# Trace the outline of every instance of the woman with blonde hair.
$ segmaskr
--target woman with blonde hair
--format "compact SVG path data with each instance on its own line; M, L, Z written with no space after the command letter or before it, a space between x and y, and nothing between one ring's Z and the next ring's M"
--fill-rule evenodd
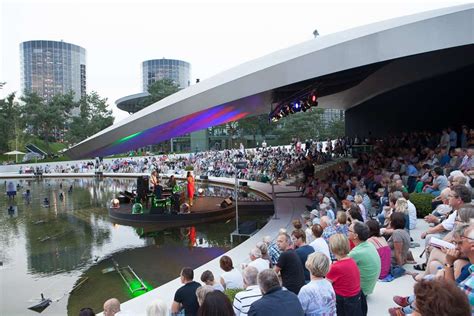
M363 199L362 195L358 194L356 194L354 198L354 200L355 204L359 207L360 211L361 214L364 222L367 220L367 212L365 207L363 203Z
M326 277L332 284L336 295L336 307L338 316L362 316L361 299L360 273L356 263L348 254L350 250L348 238L341 234L334 234L329 239L329 246L330 250L336 257L337 261L333 263Z
M330 261L328 257L322 253L318 253L316 252L309 255L306 261L305 266L310 273L311 281L300 289L298 296L305 315L336 315L336 296L332 284L325 278L330 269Z

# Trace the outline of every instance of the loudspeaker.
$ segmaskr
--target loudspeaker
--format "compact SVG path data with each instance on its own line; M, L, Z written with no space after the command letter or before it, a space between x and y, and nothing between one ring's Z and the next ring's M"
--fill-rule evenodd
M229 198L224 199L221 203L221 207L224 208L228 207L232 205L232 200Z
M240 224L239 225L239 233L242 234L249 235L253 233L253 232L257 230L257 222L255 221L246 221Z
M208 176L206 175L201 175L200 178L202 180L208 180Z
M146 199L149 189L149 177L147 176L139 176L141 177L137 177L137 196L142 200Z
M239 185L243 187L247 187L248 186L248 182L246 181L241 181L240 180Z

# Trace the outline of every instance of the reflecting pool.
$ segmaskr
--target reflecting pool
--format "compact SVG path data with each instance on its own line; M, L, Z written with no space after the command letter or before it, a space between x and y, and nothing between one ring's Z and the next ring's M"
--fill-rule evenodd
M115 224L109 220L106 205L118 192L125 190L131 191L135 185L135 179L109 179L100 181L93 179L67 179L13 180L18 189L15 199L9 199L5 193L8 180L0 181L0 315L33 315L37 313L26 308L39 302L41 293L52 300L52 304L43 311L42 315L77 315L81 307L91 307L98 313L107 298L116 297L125 301L140 293L131 291L114 268L114 263L120 267L130 266L148 288L154 288L177 277L182 266L197 267L225 252L233 246L230 242L230 234L235 228L235 221L231 221L202 224L191 227L177 228L154 231L149 228L124 226ZM210 185L205 188L206 195L226 197L232 193L231 188ZM259 227L264 226L267 216L254 216L241 219L257 221ZM258 199L258 196L249 195L248 199Z

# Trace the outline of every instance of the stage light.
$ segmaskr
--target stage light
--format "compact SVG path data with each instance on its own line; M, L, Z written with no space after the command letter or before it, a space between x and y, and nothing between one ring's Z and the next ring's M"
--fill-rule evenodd
M317 106L318 102L317 103L318 96L316 91L312 91L309 96L308 98L308 102L310 107Z

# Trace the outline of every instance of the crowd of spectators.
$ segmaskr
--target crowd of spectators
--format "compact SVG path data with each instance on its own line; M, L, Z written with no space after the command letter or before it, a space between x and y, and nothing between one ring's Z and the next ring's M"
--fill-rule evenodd
M225 255L220 258L221 275L216 282L211 271L205 271L201 277L203 286L195 282L192 269L184 267L181 272L182 287L178 289L171 305L171 312L192 315L368 315L367 297L376 291L378 280L388 282L408 274L415 279L414 294L393 297L397 306L389 310L390 315L470 315L474 305L474 232L472 194L474 163L472 141L463 128L463 134L454 136L454 130L446 129L439 137L432 133L413 133L376 141L368 139L363 141L373 146L370 152L359 154L352 163L347 160L340 169L316 175L313 169L319 155L298 147L298 141L290 148L266 148L237 152L227 151L229 158L233 155L252 162L248 171L238 176L251 178L254 171L268 174L269 178L282 178L290 174L301 173L300 182L301 195L309 198L308 211L295 220L291 231L282 228L276 236L267 236L250 251L248 261L235 266L232 259ZM431 194L433 212L424 218L432 226L420 236L427 241L425 245L417 245L411 238L417 219L416 206L411 201L411 195L418 192ZM191 162L195 169L212 175L214 167L224 172L221 176L231 176L231 168L222 157L211 159L212 153L208 152L181 159L182 168ZM416 264L410 249L415 247L425 247L425 263L413 266L423 271L416 274L407 271L406 264ZM231 302L221 291L241 289ZM280 166L276 156L283 158Z

